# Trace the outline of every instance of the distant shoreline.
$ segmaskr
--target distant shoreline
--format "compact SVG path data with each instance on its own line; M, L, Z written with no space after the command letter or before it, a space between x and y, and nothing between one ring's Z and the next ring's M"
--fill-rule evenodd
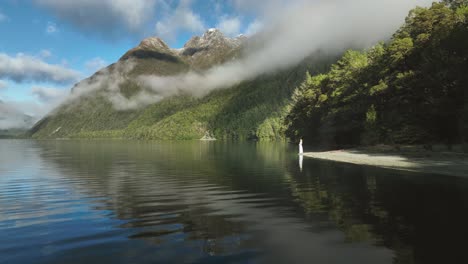
M438 152L416 149L406 150L401 150L397 151L392 149L379 147L371 148L348 149L318 152L305 152L304 157L348 163L361 165L365 165L398 170L455 176L468 177L468 154L452 152Z

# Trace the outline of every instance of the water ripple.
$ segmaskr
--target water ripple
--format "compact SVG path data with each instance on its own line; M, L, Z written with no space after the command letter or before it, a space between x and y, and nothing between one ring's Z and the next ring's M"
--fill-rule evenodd
M305 160L302 168L297 167L297 157L294 150L272 144L246 144L177 142L35 141L1 141L0 148L0 263L288 263L431 263L431 258L420 258L416 245L437 261L441 253L448 259L464 260L462 244L450 241L464 241L466 231L468 182L464 180L429 178L420 179L406 174L400 176L384 171ZM434 251L425 241L432 241L438 248ZM431 240L431 234L439 240Z

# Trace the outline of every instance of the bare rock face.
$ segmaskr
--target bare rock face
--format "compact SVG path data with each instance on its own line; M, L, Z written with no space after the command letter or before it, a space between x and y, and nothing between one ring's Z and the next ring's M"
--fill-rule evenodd
M184 46L184 50L191 49L200 49L198 50L206 49L229 48L237 48L242 45L245 39L242 35L236 38L229 38L224 36L222 32L217 29L212 28L207 31L201 36L196 36L190 39Z
M222 32L213 28L208 30L201 36L197 36L193 37L185 44L183 48L177 51L179 55L193 67L201 69L207 68L233 58L245 42L246 38L242 36L235 38L227 38Z
M141 42L138 47L138 48L142 49L157 50L165 50L169 51L170 50L167 44L161 39L157 37L150 37L141 41Z
M200 38L200 36L196 36L192 38L186 43L184 47L187 48L197 48L210 47L214 47L227 44L227 40L224 36L219 30L215 29L210 29L204 33Z
M122 56L120 60L126 60L131 58L144 59L152 58L158 60L175 62L180 61L184 62L191 67L195 69L205 69L224 62L228 60L233 59L246 41L246 37L241 35L235 38L226 37L220 30L212 28L208 30L201 36L194 36L180 49L172 49L161 39L157 37L150 37L142 40L138 46L130 50Z
M120 60L126 60L132 58L140 58L138 59L152 58L166 60L176 60L177 54L173 52L163 40L157 37L150 37L141 41L138 46L130 50L122 56Z

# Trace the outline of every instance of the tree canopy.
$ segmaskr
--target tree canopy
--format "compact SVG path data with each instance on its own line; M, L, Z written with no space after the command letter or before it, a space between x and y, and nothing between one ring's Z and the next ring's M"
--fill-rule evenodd
M318 142L332 146L345 145L388 143L408 144L437 142L449 144L468 141L468 1L446 0L440 3L434 3L428 8L415 8L409 14L403 26L385 43L380 43L365 51L347 50L341 59L333 65L328 73L313 76L307 75L304 82L295 90L291 109L285 120L287 127L287 135L291 138L306 137L309 142Z

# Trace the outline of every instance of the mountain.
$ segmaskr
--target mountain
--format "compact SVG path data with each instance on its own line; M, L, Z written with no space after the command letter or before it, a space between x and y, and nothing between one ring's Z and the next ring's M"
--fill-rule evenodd
M34 119L30 116L23 113L14 107L0 100L0 138L9 137L14 137L19 136L26 133L28 129L34 125Z
M286 112L292 92L302 79L306 70L316 72L326 70L329 59L323 59L317 64L317 59L307 58L299 65L290 69L259 77L250 81L245 81L227 89L212 91L203 96L195 96L186 91L159 91L169 94L156 103L146 103L145 90L138 76L171 76L191 72L202 72L215 66L244 56L244 50L249 40L243 36L232 38L225 37L218 29L210 29L201 36L195 36L186 43L182 49L172 49L161 39L154 37L145 39L136 47L128 51L115 63L75 85L72 89L72 97L36 124L30 131L32 138L120 138L143 139L199 139L208 134L220 139L271 139L284 138L284 128L282 119ZM196 89L203 90L203 87L193 87Z
M417 8L411 11L404 24L387 43L381 43L366 51L348 51L338 62L333 65L328 73L316 75L310 74L294 93L294 103L286 118L287 126L287 135L292 138L304 137L305 141L309 143L325 144L331 147L368 144L426 144L429 149L431 144L446 144L450 146L454 144L468 143L468 8L465 1L444 1L440 3L435 3L429 8Z

